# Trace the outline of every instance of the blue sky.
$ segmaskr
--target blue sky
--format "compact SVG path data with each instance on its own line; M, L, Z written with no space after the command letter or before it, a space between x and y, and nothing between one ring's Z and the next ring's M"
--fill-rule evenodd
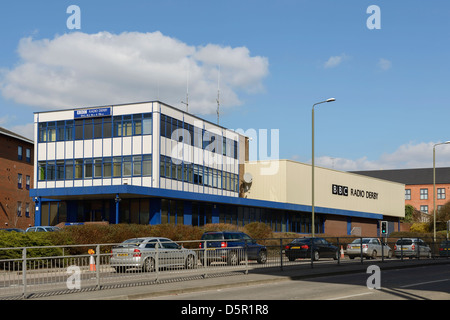
M316 165L343 170L360 170L423 167L432 167L432 145L450 140L450 131L447 124L450 114L448 95L450 63L450 3L446 1L309 0L283 1L250 0L238 1L101 1L32 1L19 0L0 3L0 125L30 137L34 111L103 105L159 99L182 109L188 87L191 112L214 122L218 81L221 94L220 124L228 128L248 130L279 130L279 144L271 143L269 149L277 149L279 158L311 162L311 109L313 104L331 97L337 98L335 102L318 106L315 112L315 135ZM65 12L70 5L78 5L81 11L80 30L69 30L66 23L71 14ZM380 29L368 29L366 22L373 15L366 10L372 4L380 8ZM437 146L437 166L450 166L450 146ZM256 154L254 158L263 159L274 155ZM258 135L253 143L263 139Z

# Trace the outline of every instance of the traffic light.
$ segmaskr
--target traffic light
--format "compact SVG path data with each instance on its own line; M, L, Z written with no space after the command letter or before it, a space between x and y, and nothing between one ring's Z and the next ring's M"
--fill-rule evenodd
M381 221L381 234L383 235L387 235L388 222L386 221Z

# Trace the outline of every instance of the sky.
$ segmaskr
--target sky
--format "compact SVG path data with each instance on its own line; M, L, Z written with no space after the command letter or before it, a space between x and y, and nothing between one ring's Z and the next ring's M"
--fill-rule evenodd
M0 126L33 139L33 112L159 100L185 111L188 97L189 112L217 124L217 100L219 92L219 124L228 128L238 130L251 137L251 160L280 158L312 163L312 106L331 97L336 101L315 106L315 165L346 171L432 167L434 145L450 140L450 102L448 98L450 66L450 2L443 0L428 1L332 0L243 0L214 1L150 0L110 1L18 0L0 2ZM436 167L450 166L450 145L438 145L436 149Z

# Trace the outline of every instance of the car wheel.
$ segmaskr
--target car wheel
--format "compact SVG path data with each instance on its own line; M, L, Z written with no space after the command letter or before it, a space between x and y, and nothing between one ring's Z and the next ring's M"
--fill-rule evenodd
M340 252L336 251L334 257L333 258L334 260L338 260L339 258L339 253Z
M124 267L115 267L116 272L118 273L122 273L126 271L126 268Z
M320 255L318 251L314 251L313 254L313 259L314 261L318 261L320 259Z
M267 252L265 250L261 250L258 255L257 262L261 264L262 264L266 263L267 259Z
M145 272L154 272L155 270L155 260L153 258L149 257L144 261L143 270Z
M377 257L377 252L378 251L374 250L373 249L371 257L372 259L376 259Z
M195 259L193 255L189 255L186 259L185 264L185 268L187 269L191 269L195 268Z
M230 252L228 256L227 263L229 265L237 265L239 262L238 256L236 252L235 251L231 251L233 252Z

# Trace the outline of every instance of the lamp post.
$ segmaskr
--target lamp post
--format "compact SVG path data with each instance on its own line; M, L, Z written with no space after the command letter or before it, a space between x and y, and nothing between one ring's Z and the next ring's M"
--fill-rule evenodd
M314 187L314 165L315 167L314 160L314 107L319 104L331 102L335 101L335 98L328 98L330 99L313 104L312 111L312 167L311 165L312 170L311 175L312 173L312 191L311 189L312 197L311 201L312 211L312 237L314 237L315 233L315 209L314 194L315 196Z
M435 144L433 147L433 203L434 221L433 225L434 233L434 240L436 243L436 186L435 167L435 147L439 145L450 144L450 141L445 141L447 142L439 143Z

